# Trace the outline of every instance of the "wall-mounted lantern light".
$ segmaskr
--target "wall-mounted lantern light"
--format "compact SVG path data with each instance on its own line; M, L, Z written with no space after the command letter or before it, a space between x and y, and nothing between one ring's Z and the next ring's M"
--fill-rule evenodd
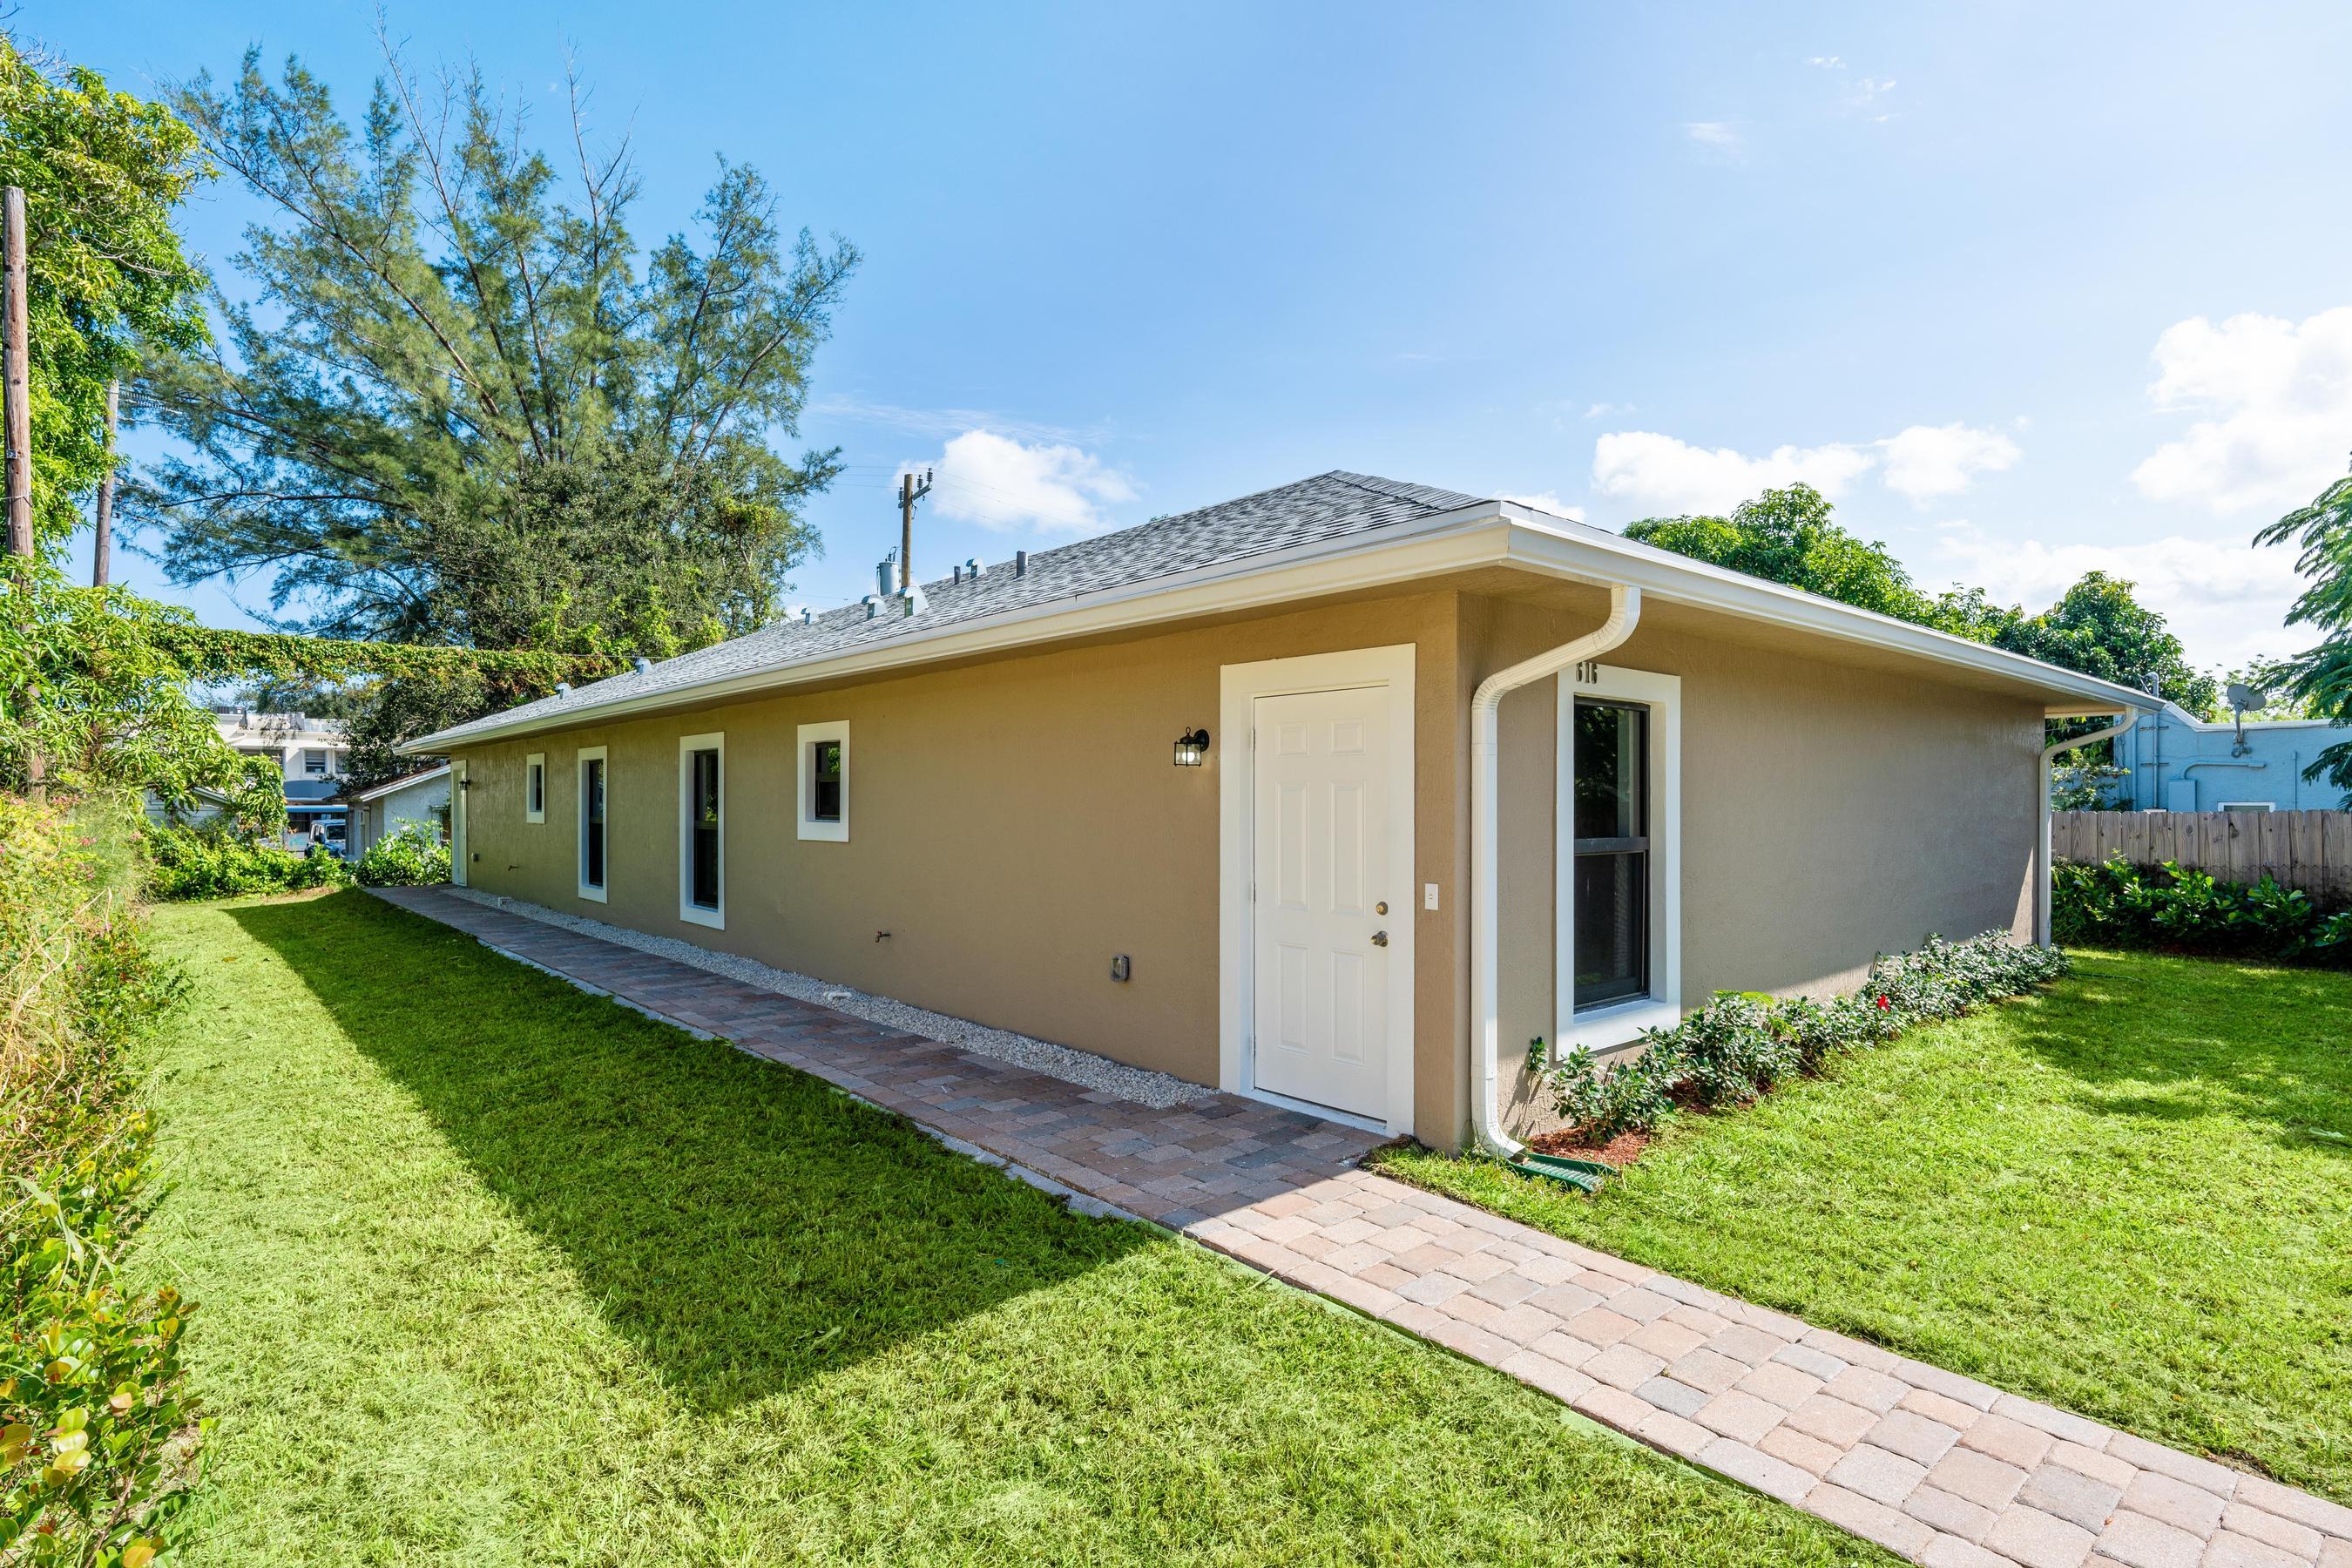
M1199 729L1178 738L1174 743L1174 765L1181 767L1192 767L1201 765L1210 746L1211 739L1206 729Z

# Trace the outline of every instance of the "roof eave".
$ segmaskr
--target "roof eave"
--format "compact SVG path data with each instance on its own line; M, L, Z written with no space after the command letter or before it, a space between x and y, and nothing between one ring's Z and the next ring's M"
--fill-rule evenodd
M2109 714L2154 706L2146 693L1569 522L1511 501L1486 501L1367 533L1345 534L1087 595L915 632L834 655L499 723L434 732L396 748L403 755L435 755L456 746L478 744L1078 637L1240 610L1499 564L1601 585L1623 581L1660 598L1748 618L1792 625L1831 638L1922 658L2043 689L2051 716Z

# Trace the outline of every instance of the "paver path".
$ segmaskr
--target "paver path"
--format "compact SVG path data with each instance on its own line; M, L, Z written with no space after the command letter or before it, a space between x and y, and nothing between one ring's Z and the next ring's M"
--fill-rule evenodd
M2352 1568L2352 1510L1744 1302L1358 1168L1377 1136L1231 1096L1161 1111L435 889L385 889L382 896L581 984L801 1069L1077 1193L1177 1229L1250 1264L1510 1373L1602 1422L1781 1499L1927 1564L2128 1565L2132 1568Z

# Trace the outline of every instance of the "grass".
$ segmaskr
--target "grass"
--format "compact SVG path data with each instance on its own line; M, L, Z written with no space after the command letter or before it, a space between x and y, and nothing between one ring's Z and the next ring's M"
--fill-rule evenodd
M1890 1561L1816 1520L1601 1435L1535 1392L1137 1225L1085 1218L808 1078L647 1021L358 892L308 900L172 907L157 916L163 941L195 979L195 1002L163 1042L158 1085L170 1188L146 1236L145 1262L202 1302L190 1342L194 1381L221 1423L190 1563L1834 1563Z
M1679 1117L1626 1174L1595 1200L1482 1163L1406 1150L1386 1159L1389 1171L1538 1226L2192 1451L2204 1452L2352 1503L2352 975L2113 952L2082 952L2075 975L2050 990L1840 1059L1823 1078L1795 1083L1736 1113Z

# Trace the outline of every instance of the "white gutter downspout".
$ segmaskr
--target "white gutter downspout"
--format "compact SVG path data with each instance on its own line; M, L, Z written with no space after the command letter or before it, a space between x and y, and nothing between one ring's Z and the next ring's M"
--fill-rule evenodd
M1640 616L1641 589L1618 583L1611 585L1611 610L1605 622L1596 631L1489 676L1476 687L1472 702L1472 842L1470 918L1471 921L1474 1052L1472 1110L1476 1142L1500 1160L1517 1160L1526 1149L1501 1131L1498 1071L1499 1050L1498 708L1502 698L1512 690L1566 670L1619 647L1633 633Z
M2125 713L2118 722L2105 729L2044 747L2041 755L2038 853L2037 858L2035 936L2040 946L2052 945L2054 866L2053 849L2053 762L2058 752L2074 750L2118 736L2133 727L2140 714L2137 710Z

